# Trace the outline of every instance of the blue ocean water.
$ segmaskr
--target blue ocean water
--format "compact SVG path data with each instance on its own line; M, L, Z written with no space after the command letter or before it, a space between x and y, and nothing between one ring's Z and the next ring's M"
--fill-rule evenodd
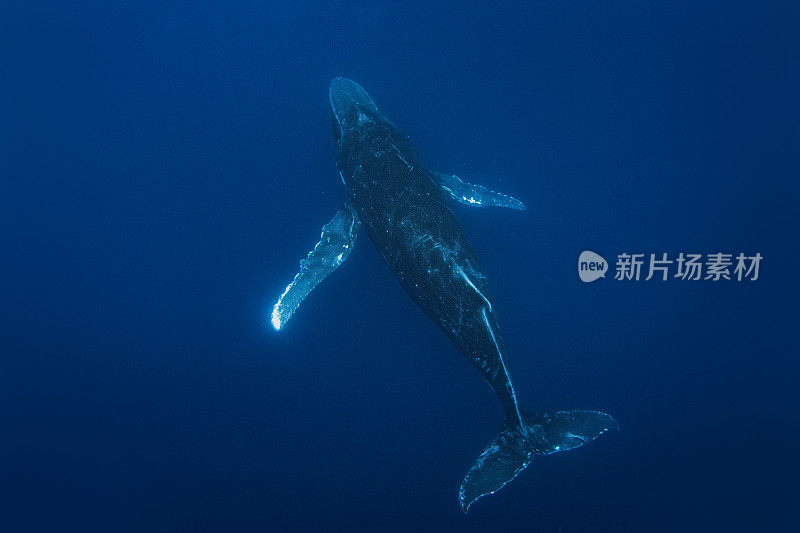
M0 369L0 531L730 531L787 530L793 525L798 496L796 249L798 154L798 6L791 2L550 3L374 2L4 2L0 7L0 196L2 203L2 365ZM345 196L334 162L327 94L329 81L340 74L360 82L411 140L431 167L523 199L525 212L454 207L488 276L520 403L529 410L596 409L614 414L622 429L577 450L539 458L505 489L460 513L456 496L463 475L502 425L500 405L466 360L408 298L364 235L344 265L319 286L279 334L268 325L271 307ZM611 275L587 285L576 276L581 251L594 250L613 264L620 253L761 253L758 281L616 281Z

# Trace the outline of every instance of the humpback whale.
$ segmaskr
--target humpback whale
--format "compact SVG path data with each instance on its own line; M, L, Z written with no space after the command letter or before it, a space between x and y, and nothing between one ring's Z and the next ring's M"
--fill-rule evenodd
M323 227L320 240L300 265L300 270L278 299L270 316L273 328L280 331L310 292L346 260L362 227L407 293L425 313L461 351L490 386L501 402L505 416L503 429L478 458L461 483L458 499L464 513L476 500L501 489L529 465L533 457L578 448L611 429L619 430L617 423L609 414L587 410L558 411L547 414L532 414L519 407L507 364L506 352L485 278L460 224L448 205L451 200L473 207L497 207L525 210L524 204L517 199L462 180L458 176L429 170L416 154L408 137L395 127L360 84L338 76L330 83L329 98L333 132L338 150L336 165L347 192L346 200L330 222Z

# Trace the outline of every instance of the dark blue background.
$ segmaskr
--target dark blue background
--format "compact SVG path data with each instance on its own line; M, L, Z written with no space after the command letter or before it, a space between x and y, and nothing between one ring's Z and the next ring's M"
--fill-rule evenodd
M5 2L0 9L0 196L2 203L2 366L0 370L0 529L7 531L234 531L342 530L715 531L789 527L798 501L797 298L796 281L798 145L798 9L795 2L519 3L405 5L401 3L141 2ZM344 265L313 293L286 328L277 335L267 324L268 311L345 196L335 168L327 105L327 82L339 74L358 80L414 142L430 166L517 196L529 206L525 213L456 208L490 279L520 400L530 410L593 408L614 413L623 429L576 451L538 459L510 486L461 515L455 495L463 475L501 425L501 410L485 383L404 294L365 237ZM614 259L619 252L760 252L764 257L758 282L579 282L576 256L586 248Z

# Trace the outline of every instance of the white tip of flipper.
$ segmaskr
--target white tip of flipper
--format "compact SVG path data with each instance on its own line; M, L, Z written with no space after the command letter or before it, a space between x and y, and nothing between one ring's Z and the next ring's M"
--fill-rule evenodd
M333 271L343 263L353 248L360 222L352 207L346 202L330 222L323 227L319 241L304 259L300 261L300 271L282 293L271 312L270 321L274 329L278 331L286 324L303 301L313 289Z
M277 331L279 331L281 327L281 322L278 308L277 304L273 309L271 317L271 321L273 328Z

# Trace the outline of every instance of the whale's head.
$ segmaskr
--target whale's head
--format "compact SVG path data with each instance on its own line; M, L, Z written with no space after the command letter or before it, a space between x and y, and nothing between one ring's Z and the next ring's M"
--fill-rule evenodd
M329 92L329 99L332 118L332 124L334 135L338 141L348 132L368 122L376 122L382 120L382 116L373 100L369 95L358 83L343 77L337 77L331 81Z

